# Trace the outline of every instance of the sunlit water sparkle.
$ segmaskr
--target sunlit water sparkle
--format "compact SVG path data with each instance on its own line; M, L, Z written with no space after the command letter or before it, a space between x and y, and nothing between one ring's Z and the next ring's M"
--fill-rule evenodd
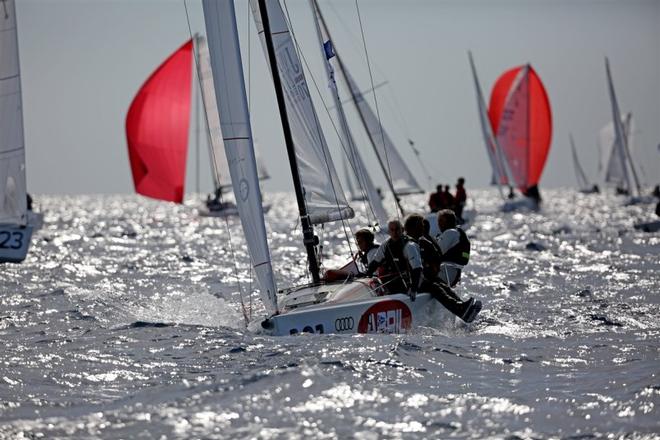
M486 307L473 325L425 327L406 335L308 335L274 338L245 327L241 301L256 320L263 312L256 295L249 295L253 281L238 219L198 218L191 203L181 206L151 201L135 196L75 196L37 197L40 209L46 213L44 229L35 234L30 255L22 265L0 265L0 438L337 438L656 438L660 437L660 315L660 235L633 231L632 223L650 218L651 205L624 207L620 198L555 190L543 192L547 200L539 213L500 213L494 191L473 191L474 202L480 214L470 231L474 252L459 293L482 298ZM307 281L293 196L275 193L267 220L275 269L280 287ZM341 263L349 251L342 227L334 223L322 231L326 267ZM424 200L412 198L407 207L421 206Z

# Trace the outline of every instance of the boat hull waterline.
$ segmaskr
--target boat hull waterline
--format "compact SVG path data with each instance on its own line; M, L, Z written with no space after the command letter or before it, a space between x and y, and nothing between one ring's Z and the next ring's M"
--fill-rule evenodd
M289 310L265 320L262 324L269 334L276 336L294 335L301 333L333 334L380 333L397 334L406 333L421 325L446 326L454 326L455 317L427 293L419 293L413 302L408 294L399 293L382 296L373 296L369 298L348 301L328 302Z

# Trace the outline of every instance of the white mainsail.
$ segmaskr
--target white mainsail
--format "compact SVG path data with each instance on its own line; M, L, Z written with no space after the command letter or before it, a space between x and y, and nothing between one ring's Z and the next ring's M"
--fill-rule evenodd
M310 96L302 65L283 12L278 0L267 0L267 10L278 69L284 91L287 112L295 145L295 153L308 214L311 222L317 224L352 218L354 214L346 199ZM268 58L267 48L258 0L250 0L250 5L266 58Z
M509 91L496 135L497 143L504 155L514 183L519 188L525 188L529 186L528 181L528 161L530 136L529 129L529 66L527 65L519 71Z
M626 189L632 193L632 187L626 163L626 158L630 159L630 156L628 148L628 141L624 125L621 116L612 80L608 58L606 56L605 62L608 86L612 109L612 114L615 136L616 152L622 165L623 180L626 186ZM639 196L640 187L639 183L636 178L636 185ZM628 165L633 166L632 161Z
M232 187L232 183L224 147L220 125L220 119L216 102L212 70L208 46L206 40L203 36L199 36L196 40L197 45L199 77L201 85L202 97L207 119L208 129L210 140L210 145L214 175L214 180L217 188L227 189ZM264 180L270 177L263 161L255 149L259 180Z
M621 157L618 150L618 146L616 139L614 124L609 121L599 132L599 145L602 159L604 157L604 163L600 164L604 182L625 187L625 176L623 168L625 164L621 162ZM631 140L630 135L632 131L630 125L632 122L629 112L621 118L624 125L624 132L628 138L628 143L630 146Z
M319 8L315 0L310 0L310 6L313 12L316 32L323 61L329 81L329 86L333 98L342 136L342 141L348 161L345 165L349 166L348 174L352 168L357 185L366 196L373 215L382 228L387 224L388 217L379 194L365 166L348 125L347 119L340 99L331 61L335 57L333 45L328 32L323 23ZM352 196L356 195L351 185L350 175L346 175L349 189Z
M233 0L203 0L203 5L217 107L219 111L220 126L236 201L253 268L259 283L261 297L269 313L277 312L276 286L273 274L263 215L262 200L258 177L258 168L255 156L251 131L234 7Z
M14 0L8 0L3 2L0 12L0 224L15 224L26 225L27 219L25 162L25 150L23 128L22 103L18 47L17 25Z
M501 196L504 198L501 187L502 184L506 185L509 181L506 170L506 163L501 152L501 150L493 133L482 91L471 52L468 52L469 59L476 91L479 117L482 133L492 170L494 183L497 185Z
M572 134L569 134L570 141L572 153L573 162L579 189L584 190L589 189L590 184L582 167L579 162L575 145L574 140Z
M357 84L348 71L346 66L342 64L341 71L347 84L352 99L361 118L368 135L381 162L387 170L386 177L390 180L397 195L403 195L420 193L424 192L412 173L403 160L391 139L377 117L364 97Z

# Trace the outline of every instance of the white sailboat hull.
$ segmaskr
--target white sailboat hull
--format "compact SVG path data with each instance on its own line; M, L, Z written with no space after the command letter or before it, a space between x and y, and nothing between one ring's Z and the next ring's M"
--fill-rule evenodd
M6 262L19 263L25 259L30 245L33 228L30 224L23 227L16 225L0 225L0 263Z
M235 205L231 205L217 209L210 209L206 206L202 206L198 208L198 212L200 216L207 217L227 217L240 215L238 209ZM263 205L263 213L265 214L270 210L271 206L270 204Z
M522 210L537 211L540 209L540 204L535 200L529 197L522 196L524 197L506 201L500 208L500 212L510 212Z
M436 324L453 325L455 320L454 316L427 293L418 294L415 301L411 301L410 297L403 293L379 296L372 290L366 279L340 285L325 285L306 287L289 294L293 298L285 298L285 304L289 305L283 312L264 321L261 325L271 334L277 336L293 335L298 333L339 334L372 333L405 333L418 326L432 323ZM325 301L316 304L311 301L327 294Z

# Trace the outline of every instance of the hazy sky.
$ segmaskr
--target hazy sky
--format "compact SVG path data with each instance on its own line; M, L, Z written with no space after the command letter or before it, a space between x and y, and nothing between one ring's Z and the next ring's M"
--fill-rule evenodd
M648 185L660 182L660 46L660 1L596 1L582 0L470 1L358 0L375 83L387 80L388 85L377 90L382 122L413 170L419 173L421 183L427 183L405 140L408 135L414 139L436 181L449 183L464 174L470 186L486 187L491 175L478 121L475 96L466 51L472 49L485 95L489 95L492 84L503 70L530 61L545 83L552 106L554 129L552 147L541 183L542 187L576 186L567 137L573 132L584 168L592 179L597 175L597 131L612 118L604 71L604 55L609 56L621 111L632 111L636 120L635 155L643 167ZM124 122L127 108L142 83L152 71L190 36L183 0L17 0L29 191L36 193L124 193L133 191L125 139ZM273 177L264 189L285 190L292 188L273 90L246 0L235 1L245 65L250 75L253 132ZM355 4L352 0L319 1L333 36L335 45L363 89L370 85ZM298 40L325 102L331 103L307 0L285 1ZM377 183L382 184L376 161L354 116L354 132ZM205 33L200 0L187 0L193 32ZM326 111L319 104L318 110L333 154L338 151L339 140L329 123ZM212 189L205 144L201 150L202 192ZM187 190L195 190L195 146L190 142ZM312 80L308 77L314 99L321 104Z

